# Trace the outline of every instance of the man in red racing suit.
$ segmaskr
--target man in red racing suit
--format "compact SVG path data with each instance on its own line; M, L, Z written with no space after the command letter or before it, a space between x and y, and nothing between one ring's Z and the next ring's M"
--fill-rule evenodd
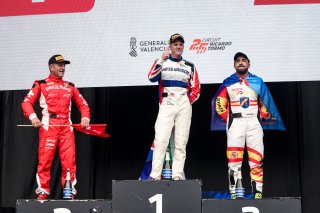
M62 176L61 180L62 186L65 182L67 169L70 169L70 174L71 178L73 199L76 192L75 186L76 182L76 168L75 157L76 153L74 139L74 134L70 117L71 109L71 101L73 101L77 106L81 113L81 126L86 129L89 125L90 119L90 110L87 103L73 83L63 80L65 69L65 64L70 64L70 62L66 60L60 55L53 55L49 61L49 66L50 74L48 78L34 82L33 86L25 98L22 103L23 114L29 119L34 127L40 127L39 134L38 161L38 165L36 178L38 186L36 190L39 200L47 199L50 192L50 171L54 155L57 147L58 147L62 168ZM34 103L38 100L41 108L42 108L42 121L39 120L33 108ZM57 126L59 125L66 125L64 126Z

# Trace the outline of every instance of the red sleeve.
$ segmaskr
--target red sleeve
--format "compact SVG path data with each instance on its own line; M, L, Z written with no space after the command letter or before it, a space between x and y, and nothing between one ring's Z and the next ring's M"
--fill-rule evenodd
M38 117L37 116L35 113L33 106L36 101L38 101L39 98L41 93L41 87L38 81L35 81L32 88L31 88L29 92L24 99L22 103L22 109L25 116L30 120L31 120Z
M82 118L86 118L90 119L90 109L86 101L80 93L78 89L75 86L73 90L74 91L73 95L72 100L76 105L78 108L81 114L81 120Z
M192 77L191 75L190 84L190 94L189 92L190 99L190 103L192 104L199 98L200 94L200 83L197 71L195 67L194 66L194 71Z
M215 104L216 111L218 115L222 118L222 120L226 122L227 120L228 114L229 112L228 107L229 103L229 99L228 92L226 87L224 87L217 95L216 101Z

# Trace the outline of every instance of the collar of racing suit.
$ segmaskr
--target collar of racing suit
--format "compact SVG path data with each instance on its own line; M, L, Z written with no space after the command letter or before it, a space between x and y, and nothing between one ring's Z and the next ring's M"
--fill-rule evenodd
M171 54L168 59L175 62L178 62L182 60L182 56L179 58L178 59L172 58Z
M239 78L246 79L248 77L252 77L252 73L248 71L247 75L243 78L244 77L240 76L236 71L235 73Z
M59 78L54 76L55 75L50 74L48 77L48 79L53 80L51 81L59 82L63 81L62 77Z

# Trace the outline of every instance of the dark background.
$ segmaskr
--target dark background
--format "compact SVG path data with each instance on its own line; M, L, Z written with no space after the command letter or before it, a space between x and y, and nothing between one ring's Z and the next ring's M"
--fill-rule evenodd
M85 88L79 89L90 105L92 116L92 123L108 123L107 133L111 134L111 139L104 139L90 136L76 132L78 194L76 199L111 199L111 180L133 180L138 179L154 136L154 125L158 110L158 86L153 86L131 87ZM310 213L317 209L320 198L320 170L319 166L320 140L320 98L320 81L313 82L283 82L267 83L287 129L285 132L277 131L265 131L264 142L265 146L264 177L264 197L286 197L301 196L303 212ZM24 117L21 108L21 102L28 91L0 91L1 106L0 117L0 147L1 195L0 206L5 207L14 207L16 199L35 199L37 155L38 137L37 130L31 127L17 127L17 124L29 124L28 120ZM200 99L193 105L193 114L185 168L185 172L188 179L203 179L202 191L226 191L228 187L226 150L226 131L210 132L211 100L218 88L219 84L207 84L202 86ZM57 155L52 167L51 192L50 199L60 199L62 189L60 185L60 163ZM243 169L244 183L246 190L250 190L248 161L245 159ZM72 119L74 123L79 123L80 117L77 109L73 109ZM2 208L1 212L6 211Z

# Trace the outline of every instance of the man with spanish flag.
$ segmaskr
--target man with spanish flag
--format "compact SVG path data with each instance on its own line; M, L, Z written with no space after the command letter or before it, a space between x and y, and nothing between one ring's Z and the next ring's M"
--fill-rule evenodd
M252 190L256 199L262 198L263 186L263 160L264 156L263 129L285 130L282 120L271 95L266 85L261 78L249 72L250 65L250 61L246 54L239 52L234 55L234 67L236 72L229 77L225 79L212 100L212 113L211 130L227 130L227 149L229 188L231 194L231 198L236 198L235 193L236 183L241 174L241 169L245 144L247 147L250 169L250 173L252 186Z

